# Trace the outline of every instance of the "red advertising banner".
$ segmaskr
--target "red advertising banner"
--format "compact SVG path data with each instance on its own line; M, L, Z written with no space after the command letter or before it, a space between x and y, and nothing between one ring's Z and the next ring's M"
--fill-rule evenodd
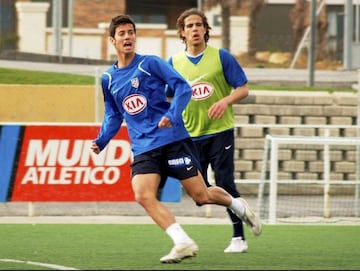
M90 147L93 139L98 134L99 126L64 125L31 125L25 127L13 190L11 200L18 201L135 201L131 186L130 165L132 158L131 147L126 126L121 127L119 132L102 152L97 155L91 151Z

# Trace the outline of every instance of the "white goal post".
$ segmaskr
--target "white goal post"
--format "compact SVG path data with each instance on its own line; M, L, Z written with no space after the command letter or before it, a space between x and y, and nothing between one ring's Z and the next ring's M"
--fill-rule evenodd
M286 190L293 190L294 186L304 185L305 186L317 185L322 187L323 217L328 218L332 217L330 199L337 193L330 190L331 186L339 185L346 188L350 191L351 203L354 204L352 216L358 217L360 208L359 197L360 197L359 164L360 155L359 151L360 141L360 137L340 137L318 136L277 136L267 135L265 140L264 151L264 159L262 167L261 179L259 185L257 213L261 213L261 208L266 208L268 224L277 224L277 215L279 207L278 196L279 198L279 185L284 184L288 185ZM309 172L310 178L307 178L303 172L300 178L293 179L279 176L280 154L282 149L292 153L296 157L296 151L299 147L312 151L316 149L316 153L319 154L315 159L322 160L320 163L317 161L310 162L309 171L311 171L311 166L316 164L318 167L321 163L323 167L323 172L319 174L320 178L315 178ZM336 179L330 177L332 176L338 177L340 176L332 173L336 167L344 166L345 162L349 168L346 176L352 176L346 179L342 178ZM297 201L301 208L306 209L305 203L310 199L305 197L308 192L302 192L302 198L293 198L282 205L292 204L293 201ZM344 157L339 158L335 161L332 161L335 152L344 156L344 153L351 152L352 164L348 163ZM295 167L296 163L286 165ZM312 186L310 194L315 190ZM268 191L266 191L266 185L268 185ZM339 202L343 202L342 198ZM317 201L316 205L320 205ZM305 151L302 151L303 156Z

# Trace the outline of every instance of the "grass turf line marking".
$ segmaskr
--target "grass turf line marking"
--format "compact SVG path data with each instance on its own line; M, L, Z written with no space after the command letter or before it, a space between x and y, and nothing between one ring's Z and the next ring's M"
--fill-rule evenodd
M0 262L10 262L17 263L28 264L32 265L45 267L58 270L80 270L72 267L68 267L54 264L50 264L38 262L29 261L25 261L13 259L0 259Z

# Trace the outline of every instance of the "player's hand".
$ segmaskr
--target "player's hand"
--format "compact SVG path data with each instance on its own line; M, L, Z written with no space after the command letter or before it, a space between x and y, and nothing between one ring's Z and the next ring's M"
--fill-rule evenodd
M208 112L208 116L209 118L215 120L213 119L218 119L222 118L226 110L228 105L226 101L223 99L215 103L209 108Z
M90 147L93 152L97 154L101 153L100 152L100 149L96 143L94 142L93 141L91 146L92 147Z
M172 125L171 120L167 117L163 116L160 121L159 120L158 127L161 128L168 127L168 128L172 127Z

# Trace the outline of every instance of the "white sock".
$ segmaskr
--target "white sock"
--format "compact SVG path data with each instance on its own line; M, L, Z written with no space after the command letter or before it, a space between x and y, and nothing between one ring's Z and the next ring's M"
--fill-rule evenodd
M193 242L191 238L188 235L178 223L175 223L171 225L166 229L166 232L170 237L173 240L174 244L185 243L189 243Z
M231 196L232 201L229 207L229 209L231 209L235 214L240 215L241 218L245 213L245 209L241 202L238 200L232 197Z

